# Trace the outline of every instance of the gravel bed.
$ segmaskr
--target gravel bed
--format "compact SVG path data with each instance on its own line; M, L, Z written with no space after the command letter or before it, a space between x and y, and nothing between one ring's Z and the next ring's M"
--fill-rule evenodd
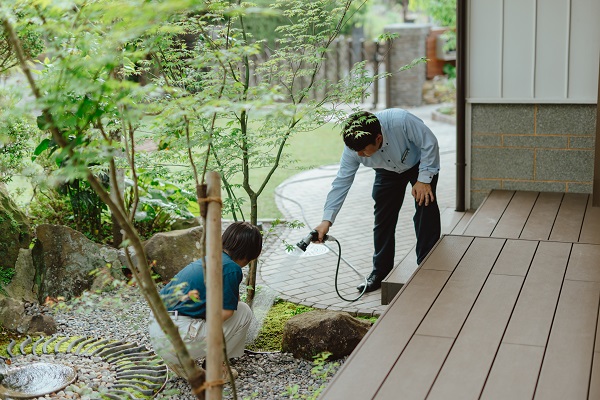
M114 291L98 295L87 294L66 306L50 308L31 305L26 309L29 314L48 313L52 314L58 325L58 335L97 337L137 343L151 348L147 332L149 308L136 287L124 287ZM239 375L235 382L238 399L271 399L310 398L328 383L343 361L325 363L319 374L311 371L315 365L311 362L294 358L291 354L279 353L258 353L246 352L242 357L232 360L232 367L238 371ZM76 367L79 371L78 380L59 393L48 395L38 399L99 399L103 390L111 385L114 380L115 368L97 358L81 357L70 354L56 354L58 355L22 356L14 359L15 364L25 361L53 361ZM164 388L155 398L159 399L194 399L188 382L171 374ZM225 384L223 399L231 399L235 398L230 384Z
M94 337L136 343L152 350L147 331L150 309L136 287L125 286L113 291L100 294L87 294L66 304L62 303L50 308L36 304L26 304L26 313L30 315L51 314L59 325L57 335ZM239 375L235 382L238 399L272 399L315 398L319 391L329 382L344 360L326 363L317 371L312 371L315 366L312 362L295 358L290 354L275 352L256 353L247 351L241 358L231 360L232 367L238 371ZM73 354L37 355L30 355L14 357L14 364L39 361L56 362L75 367L78 371L77 381L60 392L42 397L36 400L51 399L63 400L76 399L100 399L101 393L112 386L115 378L114 366L104 362L97 357L78 356ZM170 373L164 388L155 398L160 399L196 399L191 393L191 388L187 381ZM286 228L281 225L274 228L264 242L263 256L281 245L280 236ZM231 384L225 384L223 394L223 399L234 399L233 388ZM271 223L263 223L263 230L271 229ZM224 230L229 222L223 222ZM258 329L256 324L250 329ZM241 293L245 290L242 284Z

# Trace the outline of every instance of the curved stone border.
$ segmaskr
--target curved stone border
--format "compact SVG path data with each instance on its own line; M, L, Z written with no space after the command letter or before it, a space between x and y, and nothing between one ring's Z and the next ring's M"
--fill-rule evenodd
M74 337L53 335L48 337L41 337L35 340L28 335L18 346L16 341L12 340L5 351L10 358L18 356L31 354L35 355L61 353L70 353L82 357L99 357L105 362L115 366L116 379L113 385L102 396L114 400L153 398L165 387L168 377L168 368L161 358L144 346L133 343L129 343L121 341L90 337ZM133 392L137 392L141 397L137 397ZM63 346L68 343L66 350Z
M442 113L437 109L432 111L432 117L431 115L432 120L449 124L456 125L456 117L452 115L449 115Z

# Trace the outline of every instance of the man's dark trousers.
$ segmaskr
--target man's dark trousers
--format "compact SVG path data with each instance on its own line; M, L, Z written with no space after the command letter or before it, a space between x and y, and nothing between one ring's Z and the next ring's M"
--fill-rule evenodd
M393 269L395 252L395 232L399 213L405 196L406 188L409 182L414 186L417 180L419 171L419 163L401 174L382 169L375 169L376 175L372 195L375 202L374 211L375 220L374 227L374 242L373 271L379 279L383 279ZM416 250L417 256L417 264L421 263L440 237L441 229L440 214L437 199L436 190L438 175L434 175L431 185L435 201L427 206L423 203L420 207L415 200L414 228L417 240Z

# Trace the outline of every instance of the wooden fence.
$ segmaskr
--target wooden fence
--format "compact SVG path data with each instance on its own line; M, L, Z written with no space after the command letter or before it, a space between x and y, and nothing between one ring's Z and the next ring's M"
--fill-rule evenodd
M375 41L355 40L351 38L338 38L332 43L318 72L316 78L316 82L327 80L335 83L348 76L356 63L366 61L365 69L369 75L382 74L389 70L386 55L390 52L391 42L380 43ZM361 98L361 102L368 104L375 108L382 103L389 104L389 79L377 79L370 86ZM323 85L314 85L309 94L312 99L320 100L324 98L326 89ZM268 48L252 58L253 64L261 64L267 60L272 53ZM308 83L308 77L299 77L298 87L306 87ZM258 79L256 74L251 73L251 84L256 84Z

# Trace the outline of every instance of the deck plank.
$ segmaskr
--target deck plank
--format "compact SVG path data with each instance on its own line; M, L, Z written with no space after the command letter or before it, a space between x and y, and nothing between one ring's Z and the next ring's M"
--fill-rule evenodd
M575 243L572 250L565 279L574 280L578 280L594 282L600 282L600 245Z
M589 386L600 295L600 283L595 282L573 281L566 280L562 289L552 329L545 354L534 399L587 399Z
M578 242L588 199L589 195L587 194L573 193L565 193L555 222L550 235L549 239L553 241Z
M548 240L562 201L563 193L554 193L542 192L539 195L520 236L521 239L540 240Z
M492 367L481 397L482 400L531 400L534 394L539 373L544 353L544 347L502 343Z
M540 242L527 276L504 337L503 342L508 343L541 346L545 347L551 326L571 247L571 243Z
M415 335L411 340L383 384L379 392L376 394L375 399L387 400L397 398L400 392L403 400L421 400L426 398L427 394L441 367L454 341L453 339L437 337Z
M592 372L590 380L590 385L588 399L600 399L600 351L595 351L593 357Z
M452 236L448 235L443 237L441 241L436 244L436 251L431 252L425 262L424 261L420 269L427 269L453 271L475 238L467 236Z
M449 234L460 222L465 216L465 212L460 212L448 207L443 210L440 215L441 222L441 226L442 234Z
M508 239L499 257L492 270L492 274L498 274L524 276L526 276L539 242L535 241L517 240Z
M475 213L466 228L463 234L469 236L490 236L505 210L515 192L513 191L493 190L487 197Z
M420 268L410 280L410 284L405 286L402 291L402 295L395 297L393 301L359 344L335 376L322 395L322 399L345 400L354 398L359 399L371 399L379 389L382 383L409 341L425 315L446 283L450 275L450 271L425 270Z
M473 242L458 265L434 304L417 331L417 334L452 338L457 336L493 266L495 261L505 242L505 239L487 238L476 238Z
M471 210L466 210L468 211L465 211L461 219L460 220L449 233L455 235L459 235L463 234L466 227L473 216L475 211Z
M588 202L583 223L579 240L579 242L584 243L589 243L600 244L600 207L592 207L592 196L589 196Z
M505 327L509 319L525 277L504 275L490 275L474 305L449 354L427 398L432 400L439 399L475 399L479 397L501 341Z
M498 222L490 236L494 237L509 238L519 238L531 211L535 204L539 194L538 192L519 191L515 193L505 211Z
M427 269L446 270L453 270L462 256L473 240L473 237L453 236L449 239L444 236L438 242L427 257L422 263L422 267ZM382 282L382 304L389 304L405 284L419 267L416 262L416 255L413 248L406 256L390 273ZM434 251L439 247L440 251ZM440 252L444 255L439 256Z

